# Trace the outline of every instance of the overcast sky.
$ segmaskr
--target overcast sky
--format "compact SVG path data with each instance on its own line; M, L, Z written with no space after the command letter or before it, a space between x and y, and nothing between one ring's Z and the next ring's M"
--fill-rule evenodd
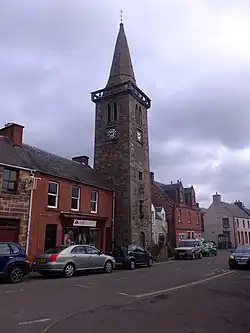
M104 0L1 0L0 19L0 125L12 121L25 125L25 142L67 157L86 154L93 157L94 123L94 106L90 100L90 92L105 87L108 76L119 24L119 9L124 10L124 23L138 86L152 98L152 107L149 112L149 121L151 149L151 168L157 180L167 183L181 178L185 187L193 183L201 205L208 206L215 191L221 192L224 202L239 199L250 206L250 19L250 0L242 0Z

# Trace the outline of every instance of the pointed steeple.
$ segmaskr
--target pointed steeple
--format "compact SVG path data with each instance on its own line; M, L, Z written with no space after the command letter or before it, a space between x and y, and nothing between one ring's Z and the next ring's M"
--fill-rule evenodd
M121 21L119 31L116 42L110 73L108 81L106 88L108 88L114 85L122 83L129 81L136 83L135 77L134 73L128 45L127 40L124 29L123 23Z

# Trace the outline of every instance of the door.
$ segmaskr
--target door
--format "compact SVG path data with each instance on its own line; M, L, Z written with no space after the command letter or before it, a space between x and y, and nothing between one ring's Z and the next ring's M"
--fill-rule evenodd
M0 275L3 275L5 271L7 264L12 260L14 260L14 258L11 254L11 250L8 244L6 243L0 243Z
M89 246L85 246L85 250L86 252L90 257L90 267L91 269L98 268L102 268L104 265L105 258L103 254L97 249L93 247Z
M147 252L146 254L144 249L140 247L136 247L133 251L135 256L136 262L136 263L141 264L145 264L146 262Z
M74 262L75 266L77 270L81 270L88 269L90 265L90 256L87 254L86 254L84 246L75 246L71 251L72 258Z
M46 225L45 238L44 251L45 251L51 248L55 248L56 247L57 233L57 225L55 224L48 224Z

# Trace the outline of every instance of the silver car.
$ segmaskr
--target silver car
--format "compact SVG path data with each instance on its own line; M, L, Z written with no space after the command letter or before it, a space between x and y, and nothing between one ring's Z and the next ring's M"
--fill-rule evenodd
M106 255L94 247L87 245L74 245L70 246L60 246L47 250L43 255L37 256L32 266L32 270L39 273L44 276L55 274L62 274L68 278L74 276L77 271L92 270L101 270L106 273L111 273L115 265L115 259L111 256Z

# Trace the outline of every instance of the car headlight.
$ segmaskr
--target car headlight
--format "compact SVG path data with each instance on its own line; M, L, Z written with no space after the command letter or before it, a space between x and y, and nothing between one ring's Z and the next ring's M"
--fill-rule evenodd
M234 259L235 257L232 255L230 255L230 259Z

